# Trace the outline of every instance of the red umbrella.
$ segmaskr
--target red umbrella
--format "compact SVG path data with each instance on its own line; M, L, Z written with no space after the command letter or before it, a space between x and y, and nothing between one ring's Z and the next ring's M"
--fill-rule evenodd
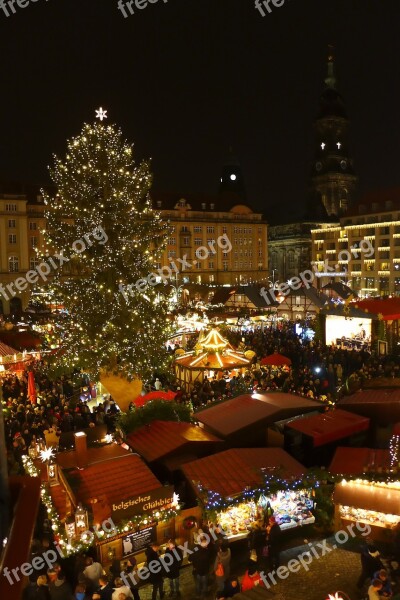
M275 353L268 356L262 359L260 364L263 365L271 365L276 366L291 365L292 361L289 358L282 355L276 352Z
M32 404L36 404L37 398L36 393L35 380L33 371L29 371L28 376L28 389L27 393L28 397Z
M152 400L165 400L170 401L174 399L176 395L176 392L168 391L169 392L159 391L154 391L142 396L140 396L134 400L135 407L142 407L148 402Z

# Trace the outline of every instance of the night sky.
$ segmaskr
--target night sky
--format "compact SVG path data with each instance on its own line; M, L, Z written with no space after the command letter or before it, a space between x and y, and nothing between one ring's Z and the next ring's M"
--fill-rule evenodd
M319 95L323 90L328 44L334 44L339 90L344 97L351 123L351 141L361 192L400 185L400 1L392 0L289 0L262 18L251 0L160 0L124 19L115 0L38 0L7 18L0 9L1 84L0 105L0 178L30 183L47 183L47 168L53 153L65 154L67 138L79 134L83 122L94 121L94 112L100 105L108 109L111 122L119 124L128 140L135 143L136 158L153 157L154 188L163 191L216 193L222 165L231 145L242 164L249 202L270 219L278 209L298 213L304 201L313 149L313 121L317 113Z

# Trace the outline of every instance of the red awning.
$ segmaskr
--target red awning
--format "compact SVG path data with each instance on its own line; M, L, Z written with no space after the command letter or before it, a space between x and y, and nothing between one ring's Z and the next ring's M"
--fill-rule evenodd
M291 365L292 363L291 359L276 352L262 359L260 364L263 365L279 366L286 365Z
M340 439L346 438L359 432L368 430L370 421L369 418L360 416L340 409L321 414L296 420L289 424L288 427L312 438L314 447L321 446Z

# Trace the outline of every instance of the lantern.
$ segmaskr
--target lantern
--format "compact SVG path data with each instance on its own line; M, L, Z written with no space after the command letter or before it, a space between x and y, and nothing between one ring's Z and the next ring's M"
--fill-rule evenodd
M65 528L67 537L69 543L75 536L76 532L75 519L71 516L66 520L65 524Z
M58 469L56 464L51 460L47 463L47 472L48 482L50 486L58 485Z
M75 512L75 519L76 535L79 535L83 532L88 530L88 514L86 510L82 507L81 503L79 503Z

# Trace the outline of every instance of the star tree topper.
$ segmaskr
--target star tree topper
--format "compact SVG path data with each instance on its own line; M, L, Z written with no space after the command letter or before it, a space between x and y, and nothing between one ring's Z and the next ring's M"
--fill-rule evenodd
M108 118L107 115L107 110L103 110L103 108L101 107L97 110L96 111L96 118L100 119L100 121L102 121L106 118Z

